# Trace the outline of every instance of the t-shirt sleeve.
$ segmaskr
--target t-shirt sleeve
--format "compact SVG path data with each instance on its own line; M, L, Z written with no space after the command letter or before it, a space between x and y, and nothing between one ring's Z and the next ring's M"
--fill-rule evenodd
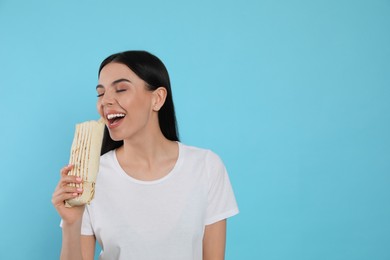
M89 208L90 207L86 206L83 217L82 221L81 230L81 235L94 235L93 229L92 227L91 220L89 212Z
M230 217L235 215L239 213L239 211L230 181L225 167L219 156L214 153L210 151L207 158L208 178L209 182L208 189L208 203L207 207L205 224L208 225Z

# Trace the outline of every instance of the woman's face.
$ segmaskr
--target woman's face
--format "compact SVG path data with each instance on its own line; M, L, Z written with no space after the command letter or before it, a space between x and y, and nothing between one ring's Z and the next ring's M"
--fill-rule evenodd
M128 139L136 136L143 132L147 131L153 125L152 121L153 115L154 96L153 91L147 90L146 83L124 64L116 63L109 63L101 70L98 83L96 90L98 95L97 108L99 113L104 120L109 130L111 138L116 141Z

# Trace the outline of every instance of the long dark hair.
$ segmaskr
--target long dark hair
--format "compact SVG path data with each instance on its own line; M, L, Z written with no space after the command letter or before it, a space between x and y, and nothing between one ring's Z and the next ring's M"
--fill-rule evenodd
M169 140L175 141L179 141L178 132L171 87L168 72L165 66L159 58L145 51L126 51L124 52L117 53L108 57L101 63L98 74L99 77L100 73L104 66L112 62L124 64L136 74L140 78L146 82L146 86L148 90L153 91L160 87L164 87L168 93L164 104L159 111L158 114L159 125L163 135ZM111 139L107 127L105 127L103 142L101 153L102 155L109 151L117 148L123 145L123 141L115 141Z

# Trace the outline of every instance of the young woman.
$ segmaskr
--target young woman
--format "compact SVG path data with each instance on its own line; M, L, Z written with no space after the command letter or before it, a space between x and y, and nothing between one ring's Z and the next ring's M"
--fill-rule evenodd
M179 142L169 77L164 65L156 56L144 51L128 51L112 55L103 61L100 67L97 91L97 110L105 121L106 127L99 172L95 188L95 196L90 205L65 209L64 201L79 195L83 191L67 184L82 182L74 176L67 176L73 165L65 166L61 171L61 178L53 194L52 202L62 219L62 242L61 259L76 259L90 260L94 259L96 239L102 248L99 259L151 260L224 259L226 232L226 219L238 213L238 209L225 167L218 156L209 150L188 146Z

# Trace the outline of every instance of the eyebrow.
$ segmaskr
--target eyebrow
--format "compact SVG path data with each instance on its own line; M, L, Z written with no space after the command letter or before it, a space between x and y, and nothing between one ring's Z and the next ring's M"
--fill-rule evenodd
M119 78L121 79L118 79L112 82L111 85L112 86L117 84L121 82L126 82L133 83L129 80L124 78ZM100 88L104 88L104 86L100 84L96 86L96 89Z

